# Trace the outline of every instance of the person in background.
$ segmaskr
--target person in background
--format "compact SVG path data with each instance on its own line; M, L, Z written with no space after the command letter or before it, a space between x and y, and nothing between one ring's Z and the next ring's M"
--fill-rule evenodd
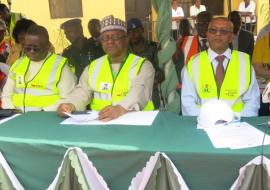
M76 78L67 64L67 59L49 51L50 47L48 31L43 26L33 25L26 32L23 46L25 54L25 56L19 58L10 68L7 80L2 93L2 108L17 109L23 112L30 111L55 111L57 108L59 103L63 98L67 97L75 86L76 82Z
M263 91L266 86L270 81L270 29L267 34L266 32L260 39L256 41L253 53L252 62L256 73L257 79L258 83L259 81L260 89ZM269 111L269 103L262 103L261 101L261 106L259 111L259 115L262 116L269 116L270 112Z
M251 60L254 48L254 38L253 33L250 32L245 30L241 29L241 17L238 11L233 11L229 13L228 18L233 24L234 26L233 33L234 31L234 38L232 44L232 49L234 49L249 54Z
M152 89L155 73L152 64L144 58L140 57L128 52L128 41L126 23L120 19L116 18L112 15L110 15L101 20L101 36L100 38L103 48L106 53L107 54L95 60L89 65L85 69L80 79L79 83L70 96L66 99L66 103L61 104L58 108L58 114L61 116L66 117L65 112L71 113L71 112L84 110L89 103L91 109L99 112L99 120L104 121L108 121L119 117L129 111L148 110L153 110L154 108L151 98Z
M17 21L17 23L16 23L13 31L12 36L15 41L15 45L14 43L11 48L5 64L12 65L19 57L24 55L23 51L23 47L24 39L26 33L29 27L36 24L35 22L29 19L22 18L21 20Z
M254 30L256 23L256 18L255 13L256 5L254 1L252 0L243 0L239 5L239 11L242 18L243 26L243 28L249 31L254 32Z
M156 73L154 83L152 97L152 99L156 109L158 109L162 103L162 96L160 90L161 90L160 86L165 77L162 70L159 68L158 61L157 52L158 54L158 44L155 42L147 40L144 37L144 28L140 19L136 18L132 18L128 20L127 25L127 31L129 42L129 49L131 53L133 53L138 56L143 57L144 57L150 61L155 69Z
M23 18L23 15L20 13L10 12L10 11L6 5L2 3L0 3L0 18L2 18L5 22L7 27L6 34L6 38L11 38L12 43L14 39L12 37L13 30L17 21Z
M188 19L184 18L180 21L179 26L179 28L177 42L180 40L181 40L186 36L191 36L192 34L192 28L190 23Z
M192 1L195 3L190 7L190 15L194 21L195 19L196 21L196 16L201 12L206 11L206 7L205 6L201 4L201 0L196 0Z
M100 21L97 19L90 19L88 23L88 30L91 36L88 40L89 40L90 46L91 46L95 47L94 52L91 53L97 58L103 56L105 54L103 50L99 39L100 37L100 28L101 30Z
M208 48L208 44L207 40L206 35L208 28L209 23L211 20L213 16L212 15L209 11L203 11L198 14L196 18L196 23L195 28L196 26L197 34L195 35L187 35L178 40L176 46L176 51L173 56L173 59L176 65L178 76L180 82L181 84L181 78L180 73L182 69L183 66L188 62L191 57L200 52L207 49Z
M224 101L231 107L233 111L238 113L245 117L253 116L257 116L260 105L260 93L259 88L252 65L251 66L249 55L245 53L230 49L229 46L233 39L233 24L226 17L217 17L212 19L209 25L207 33L207 37L209 44L208 50L203 51L191 58L187 65L185 65L183 74L182 97L182 111L183 115L189 115L196 116L199 114L200 108L203 104L213 99L218 99Z
M80 19L71 19L61 24L61 29L63 29L66 36L66 37L71 44L71 45L64 49L62 55L68 59L68 62L71 66L77 77L78 78L79 78L85 67L93 60L97 58L94 54L95 50L95 46L91 45L88 40L83 34L83 30Z
M6 29L7 29L5 22L1 19L0 20L0 62L5 63L10 51L11 46L11 42L10 38L5 38Z
M172 6L171 4L172 10L172 35L174 40L177 40L178 28L179 23L182 18L184 18L184 13L182 7L181 7L177 4L179 3L178 0L172 0Z

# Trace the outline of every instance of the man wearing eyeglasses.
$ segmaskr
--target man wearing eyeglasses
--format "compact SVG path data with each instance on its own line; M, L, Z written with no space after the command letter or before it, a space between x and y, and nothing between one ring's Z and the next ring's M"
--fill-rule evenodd
M23 50L24 48L25 56L19 58L10 68L8 78L2 93L2 108L18 109L23 112L30 111L54 111L57 109L59 102L69 94L70 94L76 83L76 78L67 64L67 60L63 57L50 52L50 46L48 32L43 26L33 25L27 31L25 36Z
M151 98L154 76L155 73L152 64L144 58L135 55L127 51L128 47L127 29L125 22L111 15L104 18L101 22L101 36L100 38L103 49L105 51L106 55L95 60L83 71L78 85L66 101L68 103L61 104L58 109L59 116L66 116L64 112L70 113L76 111L80 111L85 110L86 105L90 104L90 108L93 110L99 111L99 120L108 121L116 118L124 114L129 111L148 110L153 110L154 108Z
M233 39L233 25L226 17L218 17L212 19L209 25L207 33L207 39L209 43L209 48L206 50L192 57L184 69L183 77L182 96L182 111L183 115L191 115L195 116L198 115L201 105L213 99L218 99L226 102L231 107L234 112L241 114L241 116L257 116L260 103L259 99L260 95L259 88L256 80L254 71L250 62L249 54L230 49L229 46Z

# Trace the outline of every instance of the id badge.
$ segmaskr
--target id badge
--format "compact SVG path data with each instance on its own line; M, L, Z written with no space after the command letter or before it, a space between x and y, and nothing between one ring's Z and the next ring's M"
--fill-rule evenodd
M106 91L111 90L112 86L112 84L110 83L101 82L101 90Z

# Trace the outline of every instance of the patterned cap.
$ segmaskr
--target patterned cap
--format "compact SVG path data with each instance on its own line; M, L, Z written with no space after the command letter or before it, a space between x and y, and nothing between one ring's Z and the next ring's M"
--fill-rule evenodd
M104 17L101 21L101 33L106 32L104 31L115 30L123 30L121 31L127 32L126 24L125 21L122 20L118 18L114 18L114 16L112 15L111 15Z

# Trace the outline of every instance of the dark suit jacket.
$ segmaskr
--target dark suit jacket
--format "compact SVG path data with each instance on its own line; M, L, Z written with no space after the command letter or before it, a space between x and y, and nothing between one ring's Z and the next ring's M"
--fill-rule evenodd
M254 37L252 33L248 31L244 30L241 29L238 36L238 51L241 51L246 53L250 55L250 60L252 57L254 46Z

